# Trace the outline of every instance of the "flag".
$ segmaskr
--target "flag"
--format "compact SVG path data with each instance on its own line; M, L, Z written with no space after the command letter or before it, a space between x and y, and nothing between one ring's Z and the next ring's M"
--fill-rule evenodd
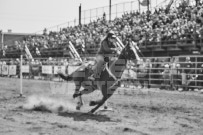
M142 2L140 2L140 5L144 6L148 6L149 3L150 5L150 0L142 0Z
M33 58L26 44L25 46L25 50L27 59L33 59Z
M168 13L172 4L173 4L174 0L170 0L169 4L167 6L165 11L167 12L165 13Z

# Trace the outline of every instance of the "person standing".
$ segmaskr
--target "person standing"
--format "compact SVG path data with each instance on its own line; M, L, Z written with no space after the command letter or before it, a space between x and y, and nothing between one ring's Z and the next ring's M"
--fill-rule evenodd
M197 77L198 75L197 80L198 82L197 83L198 89L202 91L203 93L203 64L201 64L197 72Z
M191 61L190 62L190 57L188 57L190 56L186 57L186 62L185 60L184 67L182 77L182 82L183 90L186 91L187 91L189 87L188 88L189 82L189 81L191 78L191 72L192 74L194 70L192 69L193 67L193 65Z

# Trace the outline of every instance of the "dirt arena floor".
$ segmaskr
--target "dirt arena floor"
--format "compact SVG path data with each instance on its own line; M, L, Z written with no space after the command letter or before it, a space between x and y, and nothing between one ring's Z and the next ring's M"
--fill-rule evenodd
M84 95L83 97L85 104L81 111L75 111L75 105L77 101L72 98L72 93L75 86L71 83L54 83L49 81L27 80L23 80L23 94L25 97L19 97L20 89L20 83L19 79L4 78L0 78L0 135L78 135L107 135L105 134L116 135L130 134L137 135L203 135L203 94L196 92L185 92L169 91L154 89L145 89L141 90L135 89L127 89L121 88L108 100L108 104L114 111L99 111L95 114L87 114L86 112L92 108L88 106L90 100L97 99L101 97L100 91L96 91L88 95Z

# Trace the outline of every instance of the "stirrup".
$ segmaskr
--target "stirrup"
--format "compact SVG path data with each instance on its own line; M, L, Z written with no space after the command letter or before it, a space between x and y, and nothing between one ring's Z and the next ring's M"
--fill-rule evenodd
M73 95L73 98L75 98L82 95L80 91L79 92L75 92Z

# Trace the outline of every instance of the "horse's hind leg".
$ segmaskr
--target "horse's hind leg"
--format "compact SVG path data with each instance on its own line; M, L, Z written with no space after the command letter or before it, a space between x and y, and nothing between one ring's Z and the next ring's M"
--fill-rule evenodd
M83 105L83 101L81 96L79 96L78 98L77 107L76 105L76 110L80 110L80 109Z
M83 102L79 89L80 91L81 85L76 84L75 93L74 91L73 98L79 97L78 98L78 100L76 108L77 110L81 110L80 109L83 104Z
M81 96L80 90L81 86L81 83L79 82L75 82L75 90L73 96L73 98L75 98L79 96Z
M87 86L85 87L84 88L84 89L80 91L81 95L86 94L92 93L95 89L93 86Z

